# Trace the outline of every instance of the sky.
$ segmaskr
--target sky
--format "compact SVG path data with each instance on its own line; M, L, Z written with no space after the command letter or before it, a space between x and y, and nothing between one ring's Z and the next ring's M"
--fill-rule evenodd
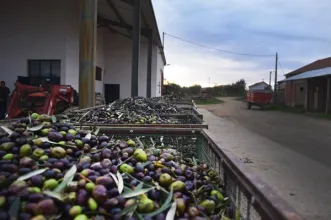
M269 82L269 72L275 70L275 55L277 51L279 58L277 79L284 79L283 75L291 71L308 64L318 59L329 57L331 50L331 5L328 0L213 0L152 0L154 7L161 37L163 32L166 32L164 43L166 58L169 65L165 67L165 79L183 86L189 86L195 84L199 84L203 86L229 84L241 79L245 79L248 85L262 81ZM262 55L273 55L266 57L259 57L235 55L194 45L177 39L170 35L214 48L240 53ZM271 79L274 84L274 72Z

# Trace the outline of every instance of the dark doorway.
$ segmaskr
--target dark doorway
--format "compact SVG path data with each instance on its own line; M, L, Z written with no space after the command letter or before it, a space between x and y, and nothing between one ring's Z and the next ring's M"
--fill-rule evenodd
M118 84L105 84L105 99L107 104L111 103L116 100L119 99L120 95L120 85Z

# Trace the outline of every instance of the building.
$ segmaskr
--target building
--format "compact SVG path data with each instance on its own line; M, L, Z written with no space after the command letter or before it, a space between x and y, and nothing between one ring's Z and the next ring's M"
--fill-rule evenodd
M291 72L285 75L285 79L279 82L285 89L285 104L289 106L302 108L308 111L315 112L329 112L330 106L330 86L331 64L331 57L327 58L321 59L307 65Z
M254 84L250 86L249 87L249 91L265 90L269 90L270 89L270 85L266 83L263 81L261 82L259 82Z
M83 34L81 24L82 4L96 2L96 0L31 0L27 1L17 0L0 0L0 26L2 30L0 45L0 80L4 80L12 92L16 79L31 84L38 84L47 77L52 83L70 85L79 92L80 50L86 49L79 43ZM129 0L97 0L97 24L95 44L87 42L91 45L95 45L96 50L95 69L95 91L103 94L108 102L118 98L132 97L132 92L133 60L139 64L136 75L138 79L133 84L138 86L138 96L161 96L163 72L166 61L160 36L151 0L141 0L140 11L137 16L141 19L140 34L135 35L134 31L136 26L134 10L137 1ZM140 37L138 46L134 47L133 38L138 35ZM139 58L132 54L140 48Z

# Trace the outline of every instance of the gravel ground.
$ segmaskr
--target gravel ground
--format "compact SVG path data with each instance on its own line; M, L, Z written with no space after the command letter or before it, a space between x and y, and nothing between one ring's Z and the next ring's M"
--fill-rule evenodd
M204 116L204 120L209 126L209 132L219 145L226 153L234 155L243 160L250 169L273 188L282 197L301 214L308 219L331 219L331 158L331 122L306 116L279 112L263 111L257 109L247 110L245 102L237 101L231 98L226 98L223 104L200 106L199 110Z

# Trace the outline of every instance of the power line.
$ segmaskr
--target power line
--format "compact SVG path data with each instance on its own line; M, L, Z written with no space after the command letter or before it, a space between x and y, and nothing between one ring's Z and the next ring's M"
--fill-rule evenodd
M188 40L169 34L165 33L164 34L176 39L189 43L202 47L211 49L222 52L238 55L248 56L261 57L272 57L276 55L261 55L253 54L241 53L233 52L212 47L200 44L201 43L198 43Z
M281 64L279 60L278 59L278 63L281 68L282 71L285 76L285 72L284 72Z

